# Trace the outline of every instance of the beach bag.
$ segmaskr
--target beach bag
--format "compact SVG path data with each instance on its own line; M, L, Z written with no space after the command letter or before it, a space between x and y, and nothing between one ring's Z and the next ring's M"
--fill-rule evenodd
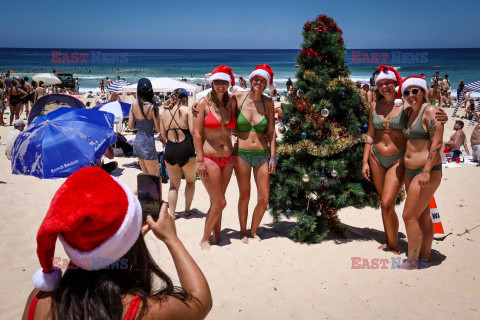
M127 141L126 137L124 136L120 133L116 133L117 138L117 142L114 145L114 150L115 156L124 156L128 157L133 155L133 146L129 143Z

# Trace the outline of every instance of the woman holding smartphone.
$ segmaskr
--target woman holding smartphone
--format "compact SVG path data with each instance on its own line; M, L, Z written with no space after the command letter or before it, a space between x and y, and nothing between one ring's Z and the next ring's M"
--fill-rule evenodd
M222 64L213 70L209 79L212 89L208 95L197 103L196 107L198 111L194 116L193 122L195 151L196 151L197 171L210 197L210 207L207 213L203 236L200 242L201 250L210 250L210 237L213 231L213 243L219 243L220 239L222 212L226 205L225 193L233 171L233 149L231 139L231 133L236 124L234 100L229 97L228 90L230 85L235 86L235 81L231 68Z
M153 234L167 246L176 268L181 287L175 287L170 278L157 264L151 256L141 233L142 212L136 196L124 183L110 176L99 168L82 168L70 176L58 190L39 229L37 237L37 252L41 267L37 270L32 278L35 288L28 297L22 320L51 319L104 319L108 320L159 319L204 319L212 308L212 297L205 277L176 234L175 225L167 211L167 204L163 203L157 222L148 215L143 234L152 229ZM70 259L54 258L57 235ZM63 276L60 268L66 270Z

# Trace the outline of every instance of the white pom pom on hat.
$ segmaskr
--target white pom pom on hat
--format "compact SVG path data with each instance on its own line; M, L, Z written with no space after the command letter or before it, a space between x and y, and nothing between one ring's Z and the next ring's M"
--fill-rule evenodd
M251 79L255 76L258 75L262 77L267 80L268 89L272 91L276 89L276 86L273 81L274 73L271 67L267 64L262 64L257 66L254 70L249 76L249 80L251 83Z
M398 89L402 84L402 78L401 76L396 69L390 66L380 65L377 69L375 73L375 79L374 77L375 85L376 85L378 81L386 79L392 80L396 82L397 86L395 90L397 94L397 99L395 99L394 104L397 106L401 106L403 103L401 92L402 91Z
M41 268L36 271L32 278L35 288L45 291L54 291L61 277L62 271L54 266L55 243L58 237L62 243L67 254L74 264L85 270L99 270L111 264L124 256L137 240L140 235L142 212L139 201L132 191L121 181L112 177L100 168L90 167L80 169L71 175L56 192L49 209L39 229L37 236L37 254L40 262Z

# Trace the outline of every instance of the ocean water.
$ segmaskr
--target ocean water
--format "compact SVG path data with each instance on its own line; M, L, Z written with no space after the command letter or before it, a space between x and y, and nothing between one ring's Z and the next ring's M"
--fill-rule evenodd
M14 70L13 76L30 77L41 72L51 72L55 68L58 73L69 72L79 79L80 91L98 90L99 80L107 78L116 79L117 75L134 83L143 77L171 77L179 80L184 78L191 83L199 83L205 81L205 75L218 65L223 64L231 66L234 73L247 79L250 73L256 65L265 63L270 65L274 71L274 81L280 91L286 89L286 82L288 78L295 80L296 66L296 57L300 50L189 50L174 50L152 49L148 50L110 49L28 49L0 48L0 70ZM480 49L357 49L347 50L346 59L351 71L350 78L355 81L367 82L379 64L392 65L405 77L410 75L424 73L428 81L436 70L440 70L441 77L448 73L452 87L452 95L456 95L456 89L461 78L466 84L480 79Z

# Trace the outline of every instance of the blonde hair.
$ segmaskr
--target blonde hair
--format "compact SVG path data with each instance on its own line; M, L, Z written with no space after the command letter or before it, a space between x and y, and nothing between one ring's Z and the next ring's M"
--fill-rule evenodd
M220 107L217 98L217 97L216 93L212 85L212 89L207 95L206 99L209 105L213 106L217 113L218 111L219 113ZM226 110L231 111L230 94L229 96L228 89L223 95L222 99L223 105Z

